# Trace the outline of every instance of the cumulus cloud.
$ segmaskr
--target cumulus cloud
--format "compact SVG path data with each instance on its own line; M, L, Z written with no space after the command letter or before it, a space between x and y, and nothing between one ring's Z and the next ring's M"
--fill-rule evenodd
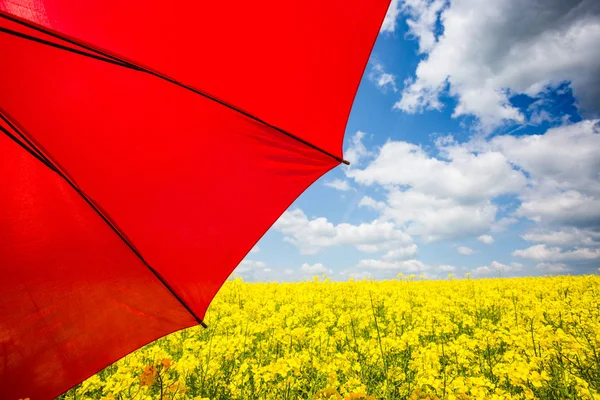
M570 269L567 265L560 263L540 263L536 265L536 268L545 273L553 274L554 273L563 273L571 271L571 267Z
M448 2L445 0L405 0L402 6L402 11L408 16L407 23L409 30L409 34L416 38L419 43L419 53L427 53L431 51L436 43L435 29L439 14Z
M347 180L337 179L332 180L334 181L329 181L325 182L325 186L326 186L342 191L349 191L353 189Z
M278 268L267 266L265 262L245 259L238 266L232 273L230 277L241 277L243 280L252 282L277 281L301 281L316 275L320 275L325 274L331 276L334 271L320 263L311 264L305 263L299 268Z
M476 154L460 147L448 148L447 160L430 156L420 147L410 143L399 141L389 141L381 148L374 161L363 169L353 169L348 172L348 176L354 179L358 184L370 185L376 183L382 185L410 186L421 193L436 196L440 198L447 197L469 200L483 199L503 194L519 192L526 184L526 177L519 171L514 170L506 158L502 153L493 151Z
M461 145L447 138L438 143L442 153L454 153L457 147L464 151L480 154L490 152L501 153L511 168L527 175L527 185L522 187L516 198L515 210L512 216L493 222L490 231L500 231L517 221L515 217L526 218L535 223L534 228L521 236L526 240L551 246L556 248L591 247L597 246L600 239L600 124L598 120L584 120L578 123L553 127L543 134L521 136L501 135L488 139L479 137ZM479 240L486 243L482 235Z
M503 154L495 151L473 152L458 146L440 148L442 152L440 157L429 156L421 147L403 141L388 141L378 152L372 162L362 169L352 169L347 171L347 176L355 180L358 184L383 186L387 190L386 201L382 202L365 195L359 205L371 208L381 213L384 219L393 220L411 234L419 235L427 242L478 235L489 230L495 221L497 208L491 201L493 197L505 194L518 193L526 184L527 180L523 173L514 169Z
M345 150L344 155L345 159L351 163L351 167L355 167L360 165L362 160L369 157L373 154L365 148L367 147L363 144L362 139L365 137L366 133L361 131L357 131L351 138L349 147Z
M369 80L375 84L381 91L385 93L390 90L396 93L397 89L395 81L395 76L385 71L383 65L379 63L375 63L372 67L368 75Z
M468 247L461 246L457 248L457 252L462 255L471 255L473 254L473 250L472 249Z
M518 218L514 217L510 216L512 217L502 217L492 224L491 229L490 227L491 232L503 232L507 230L511 227L511 225L515 224L519 221ZM492 237L492 241L493 243L493 239Z
M494 238L490 235L481 235L477 237L477 240L484 244L491 245L493 242L494 244Z
M413 190L405 190L393 189L388 192L386 205L382 211L382 218L392 220L405 229L409 235L419 235L424 242L433 242L443 240L457 239L477 235L489 229L496 216L497 207L488 200L479 201L474 203L462 203L452 198L440 198ZM368 206L380 204L367 197L361 204Z
M593 196L586 195L571 189L570 191L554 193L546 197L540 196L540 192L531 192L522 197L525 198L518 211L519 215L529 218L537 222L542 222L564 224L574 224L580 226L587 226L585 225L598 226L600 223L600 199Z
M426 264L419 260L413 259L395 261L382 259L362 259L355 267L354 274L368 273L373 279L386 279L395 278L399 272L406 275L413 274L417 276L421 275L424 277L435 279L456 271L457 267L445 264L440 265L430 264Z
M441 265L437 268L441 271L444 272L452 272L456 271L456 267L451 265Z
M373 276L371 272L367 271L362 271L364 272L357 272L349 273L348 276L356 280L368 280L373 278Z
M600 124L598 120L585 120L578 123L553 127L543 134L523 136L500 135L490 138L475 137L471 141L459 144L450 137L442 137L435 142L438 156L431 156L420 146L401 141L389 141L373 153L364 148L360 151L371 155L371 162L361 168L348 169L345 174L359 185L372 186L377 185L385 189L385 199L379 200L364 195L359 205L377 211L383 220L392 220L410 235L417 235L427 242L475 236L484 244L493 244L493 237L483 232L503 232L522 217L538 223L540 228L579 229L590 237L596 232L600 232ZM498 205L493 200L504 195L515 196L515 211L509 215L497 220Z
M477 116L484 128L490 129L506 121L524 122L524 116L509 100L512 95L522 93L534 97L550 87L569 82L583 109L597 112L600 108L600 51L596 50L600 37L600 3L595 0L534 0L530 1L506 0L487 2L476 0L454 0L449 2L425 0L407 0L402 10L407 17L410 32L419 42L419 51L427 56L418 64L414 78L407 80L401 98L394 107L412 113L427 109L441 109L440 96L447 92L459 101L453 112L453 116L470 115ZM442 30L437 28L438 15Z
M575 228L566 228L558 231L535 231L524 234L521 237L525 240L532 242L561 247L600 246L600 232L596 232L587 230L582 230Z
M480 150L499 151L506 156L509 161L529 174L529 185L520 195L521 204L516 214L547 225L563 225L596 228L600 227L600 125L598 120L585 120L578 123L549 129L545 134L516 137L508 135L497 136L483 146L479 145Z
M302 210L295 209L284 213L274 225L274 228L285 235L284 240L296 246L302 254L315 254L326 248L348 245L356 247L359 251L368 252L388 251L412 245L412 237L398 228L393 222L376 220L369 223L363 223L359 225L344 223L335 225L324 218L317 218L309 220Z
M369 196L363 196L359 203L359 206L362 206L370 208L379 212L381 212L385 211L387 207L386 203L382 201L378 201Z
M249 253L254 254L254 253L258 253L260 251L260 247L257 245L255 245L250 251Z
M380 30L381 33L387 32L392 34L395 30L397 20L400 14L399 6L400 0L391 0L389 7L381 27Z
M236 269L236 272L242 273L247 272L251 270L262 269L266 267L266 265L264 262L260 261L249 260L245 259L239 265Z
M392 270L401 272L406 273L417 273L431 269L431 267L426 265L420 261L414 259L408 260L394 261L390 261L374 259L361 259L357 265L358 268L364 269L387 270Z
M301 266L300 270L302 273L312 275L331 274L332 270L328 268L326 268L323 264L319 263L318 263L311 265L307 263L305 263Z
M264 280L271 280L276 279L277 274L273 274L271 268L267 267L266 263L259 261L244 259L236 268L231 275L241 277L245 280L251 281Z
M408 259L414 257L417 253L417 245L413 243L413 244L408 246L394 249L388 251L382 258L387 261L394 260L403 260Z
M488 265L478 267L471 271L471 274L475 277L498 276L510 276L522 271L523 269L523 265L519 263L512 263L511 265L507 265L494 260Z
M548 247L545 245L541 244L539 245L535 245L522 250L517 250L512 253L514 256L544 262L568 261L589 260L600 259L600 249L580 248L572 250L566 250L556 247Z
M575 190L588 194L600 195L600 120L585 120L578 123L555 127L550 129L542 135L529 135L516 137L509 135L503 135L494 137L486 148L491 151L498 151L505 155L509 161L522 168L531 174L532 183L538 187L562 190Z

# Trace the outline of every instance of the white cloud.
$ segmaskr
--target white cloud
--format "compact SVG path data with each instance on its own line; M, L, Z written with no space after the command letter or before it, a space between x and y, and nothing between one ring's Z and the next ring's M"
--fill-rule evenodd
M531 112L528 123L532 125L539 125L545 122L553 122L561 120L557 117L554 117L546 110L543 107L547 105L547 99L543 98L535 101L527 107L527 110Z
M372 154L365 146L362 141L366 133L361 131L356 131L358 132L351 137L349 147L345 150L344 155L345 159L351 163L350 168L355 167L360 165L362 160L371 156Z
M425 241L432 241L456 237L463 237L489 230L490 226L495 221L496 207L487 199L500 194L518 192L525 184L526 180L522 173L513 169L501 153L491 152L474 155L463 149L456 148L446 153L449 161L428 156L420 147L409 143L390 141L381 148L374 161L365 168L351 170L346 173L358 183L368 185L377 184L387 186L389 190L387 204L365 197L360 204L371 207L383 213L383 217L395 220L398 224L406 226L408 232L423 236ZM396 186L410 187L410 190L399 190Z
M473 254L473 250L472 249L468 247L461 246L457 248L457 252L462 255L469 255Z
M589 246L600 246L600 232L591 231L574 228L567 228L557 231L545 231L529 232L521 236L523 239L531 242L547 244L548 245L562 247Z
M241 273L247 272L254 269L262 269L266 267L265 263L261 261L257 261L244 259L239 265L236 269L236 272Z
M477 235L488 230L494 221L497 209L489 200L463 204L451 198L439 198L412 190L404 191L393 189L388 193L386 207L382 211L382 217L394 221L405 228L407 233L421 236L421 239L427 242L433 242L441 240L457 239ZM362 204L372 206L373 202L367 199Z
M441 271L444 272L448 272L448 273L456 271L456 267L449 265L441 265L437 268Z
M471 271L471 274L474 276L488 276L494 273L494 270L491 268L487 266L480 266Z
M381 27L380 29L380 33L387 32L393 33L395 30L397 20L400 13L399 6L399 0L391 0L389 7Z
M350 277L356 280L362 280L366 279L368 280L373 278L371 272L365 271L361 272L350 273L349 276Z
M578 123L551 128L544 135L529 135L517 137L509 135L496 136L484 148L489 151L498 151L503 153L510 162L526 170L531 176L531 180L533 185L546 191L551 190L574 190L591 195L600 195L600 120L585 120Z
M561 225L585 227L600 227L600 126L598 120L585 120L575 124L552 128L542 135L532 135L517 137L505 135L495 137L487 144L475 146L482 150L503 152L511 163L520 167L530 175L528 186L520 195L521 204L516 214L547 225Z
M567 265L560 263L540 263L536 265L536 268L546 273L564 273L572 270Z
M472 200L490 198L501 194L516 193L526 184L526 178L521 172L513 169L504 155L499 152L490 151L478 154L471 153L464 148L458 147L449 148L447 153L448 161L438 158L428 156L422 148L410 143L399 141L389 141L381 148L374 161L369 164L366 168L349 170L347 174L359 184L370 185L374 184L389 185L410 186L421 193L442 197L448 197Z
M252 260L244 259L236 268L231 275L241 276L245 280L257 280L261 274L267 273L271 271L264 262Z
M387 191L385 201L376 200L369 196L364 196L359 205L377 210L383 220L392 220L410 235L418 235L428 242L481 235L479 241L491 245L493 237L481 233L505 231L522 216L547 227L554 225L569 228L575 227L591 232L600 230L600 123L595 120L586 120L575 124L551 128L545 134L516 137L508 135L497 136L491 139L477 137L467 143L459 144L450 137L443 137L435 141L439 156L429 156L420 146L400 141L389 141L380 148L368 166L346 170L347 176L359 184L368 186L379 185ZM492 200L503 195L517 195L514 205L517 210L496 221L498 207Z
M487 130L507 121L524 122L523 114L509 103L511 94L522 93L535 96L549 87L568 80L583 108L594 112L600 110L600 51L596 50L600 39L600 4L595 0L533 0L525 2L518 0L502 0L490 2L475 0L454 0L441 12L440 19L444 33L436 38L436 13L443 8L443 1L409 0L403 9L412 33L419 41L420 51L428 55L418 65L414 78L408 81L401 97L395 107L408 112L441 108L440 97L446 90L459 101L452 115L476 115Z
M274 228L286 235L284 240L296 246L302 254L315 254L326 248L337 246L351 245L364 252L371 252L386 251L405 247L412 244L412 237L398 229L393 222L376 220L370 223L363 223L359 225L344 223L335 225L324 218L317 218L309 220L302 210L296 209L290 211L286 211L275 224Z
M322 264L321 263L317 263L312 265L305 263L301 266L300 271L303 273L312 275L331 274L332 274L332 270L327 268Z
M394 260L401 260L408 259L414 257L417 253L417 244L412 244L412 245L400 248L393 249L388 251L382 258L387 261Z
M519 136L503 135L488 139L477 137L467 143L458 145L451 139L444 139L442 152L452 153L458 146L464 151L477 153L500 152L511 165L527 174L527 185L518 194L514 216L527 218L537 224L532 231L522 236L526 240L561 247L585 247L596 246L600 238L600 124L598 120L584 120L578 123L551 128L542 135L531 135ZM492 223L490 231L504 230L517 220L511 216Z
M429 278L437 278L455 271L456 267L449 265L429 265L415 259L393 261L376 259L362 259L356 266L359 274L361 271L368 272L371 277L378 279L386 279L395 278L399 272L406 275L413 274L417 276L422 275Z
M409 28L409 34L417 38L419 42L419 52L424 53L430 52L436 43L435 29L439 14L447 4L447 0L405 0L401 10L410 17L406 21Z
M415 259L401 260L363 259L358 262L354 271L349 271L351 276L365 274L374 279L390 279L394 278L400 273L407 275L413 274L417 276L421 276L432 279L446 276L450 272L454 272L456 267L449 265L432 265L426 264L421 261Z
M243 280L253 282L278 281L300 281L304 280L308 277L325 274L332 275L333 271L320 263L310 264L305 263L299 268L281 268L269 267L263 261L243 260L237 268L232 272L231 277L241 277Z
M593 196L585 195L573 190L569 191L556 193L542 197L540 191L533 191L523 196L524 200L518 210L518 214L538 222L542 222L564 224L572 224L580 226L593 225L597 226L600 222L600 199Z
M325 186L326 186L342 191L348 191L352 190L352 188L347 180L337 179L332 180L334 181L329 181L325 182Z
M416 273L430 269L430 267L422 263L421 261L413 259L409 260L393 261L380 260L374 259L361 259L357 265L358 268L381 270L392 270L401 272L406 273Z
M511 225L515 224L519 221L518 218L512 217L502 217L493 223L490 229L491 232L503 232L509 229ZM493 243L493 238L492 241Z
M375 63L372 67L368 75L369 80L375 84L381 91L385 93L389 90L392 90L393 92L397 92L395 81L395 76L389 73L385 72L383 65L379 63Z
M254 253L258 253L260 251L260 247L257 245L255 245L250 251L249 253L254 254Z
M381 212L385 211L387 207L386 203L381 201L377 201L371 197L369 196L365 196L359 201L359 206L367 207L377 211Z
M387 191L386 202L377 201L367 195L362 199L360 205L372 208L381 213L384 219L390 219L404 227L408 233L422 236L425 241L432 241L477 235L490 230L495 220L497 208L489 199L504 194L518 193L526 184L526 178L523 173L514 169L502 153L491 151L473 153L465 147L455 146L438 147L445 158L430 157L421 147L406 142L396 141L388 141L379 151L373 161L362 169L349 169L346 175L362 185L382 185Z
M556 247L548 247L542 244L538 244L522 250L517 250L512 253L515 256L523 258L530 259L542 262L571 261L600 259L600 249L580 248L572 250L566 250Z
M497 276L508 276L513 275L523 270L523 265L518 263L513 263L509 265L504 264L497 261L492 261L489 265L483 266L478 267L471 271L471 273L474 277Z
M494 244L494 238L490 235L481 235L476 239L482 243L489 245L491 245L493 242Z

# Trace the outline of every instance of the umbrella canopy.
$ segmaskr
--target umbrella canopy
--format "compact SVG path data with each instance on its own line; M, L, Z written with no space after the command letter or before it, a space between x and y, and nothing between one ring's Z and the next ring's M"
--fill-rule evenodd
M168 333L200 323L212 298L240 261L281 214L307 187L342 161L342 141L349 110L390 0L219 1L91 0L0 0L0 273L0 386L5 399L29 397L33 400L54 397L133 350Z

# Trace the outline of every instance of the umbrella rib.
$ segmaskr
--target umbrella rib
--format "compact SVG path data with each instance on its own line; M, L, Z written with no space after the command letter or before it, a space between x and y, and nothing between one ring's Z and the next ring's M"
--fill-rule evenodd
M15 142L34 157L46 166L53 171L57 172L55 167L49 164L47 160L35 151L27 146L23 143L13 134L6 128L0 124L0 131L2 132Z
M11 35L46 45L70 52L81 55L116 65L140 71L140 69L135 67L131 65L125 64L117 60L110 58L108 58L91 53L86 52L46 40L29 35L6 28L0 27L0 32L6 33Z
M21 130L6 117L4 111L0 107L0 118L12 131L9 130L5 127L0 124L0 130L16 142L33 156L54 172L58 172L55 166L40 152L36 148L26 136L21 133ZM19 138L16 137L12 132L15 132ZM24 141L27 145L23 144Z
M143 257L133 244L112 220L107 213L102 211L99 205L83 192L74 181L70 178L36 147L23 131L15 123L11 123L10 119L0 107L0 120L4 121L17 135L14 134L0 123L0 131L6 135L43 164L56 173L79 195L126 245L163 285L181 304L192 316L196 322L205 328L208 327L204 321L196 315L196 314L165 280L158 271L153 268Z
M39 38L14 31L4 28L0 28L0 31L73 53L134 70L147 73L158 78L190 91L215 102L249 118L263 125L287 136L334 159L338 162L347 165L351 164L348 161L325 150L289 132L269 123L254 115L222 100L214 96L204 92L168 76L152 70L146 67L139 65L107 52L69 37L63 34L60 34L37 25L6 14L0 11L0 16L6 19L55 38L95 53L93 54Z

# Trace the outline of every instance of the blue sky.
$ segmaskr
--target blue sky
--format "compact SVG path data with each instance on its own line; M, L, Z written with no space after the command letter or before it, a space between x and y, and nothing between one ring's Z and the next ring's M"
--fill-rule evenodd
M352 162L350 167L340 166L309 188L267 233L234 273L248 280L296 281L325 273L336 281L352 277L393 278L399 273L423 275L431 279L468 273L475 277L593 273L600 267L600 126L597 120L600 106L600 7L594 1L503 0L492 3L476 0L407 0L392 2L358 91L345 134L345 157Z

